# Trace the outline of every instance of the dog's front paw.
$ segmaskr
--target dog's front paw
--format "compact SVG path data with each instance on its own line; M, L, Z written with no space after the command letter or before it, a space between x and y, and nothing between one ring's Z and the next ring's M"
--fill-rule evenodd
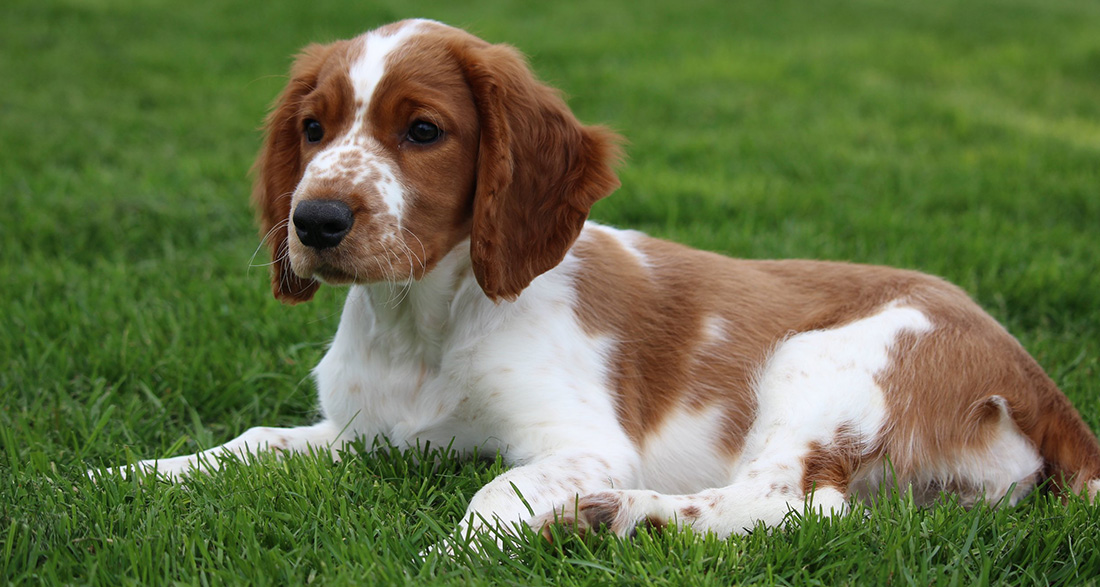
M136 476L141 477L152 473L152 471L142 465L142 462L100 469L88 469L86 472L87 477L93 481L97 481L103 478L116 477L125 480L131 477Z
M651 501L655 502L661 498L659 494L648 491L628 491L612 490L587 495L580 498L574 503L560 507L531 521L532 528L548 540L553 540L552 527L561 526L582 536L592 531L609 531L621 537L631 537L635 535L639 527L662 529L668 524L667 517L646 513L645 503Z
M89 469L85 474L95 482L98 478L115 477L126 479L136 475L140 479L148 478L176 482L180 481L193 472L200 469L200 465L189 459L178 457L179 458L145 460L120 466L101 469Z

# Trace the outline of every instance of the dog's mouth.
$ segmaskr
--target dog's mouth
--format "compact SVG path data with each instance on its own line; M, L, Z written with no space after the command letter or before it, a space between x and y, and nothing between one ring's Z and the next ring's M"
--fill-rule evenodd
M298 243L292 241L290 249L290 265L295 274L304 279L317 279L329 285L346 285L363 280L356 269L345 267L339 255L332 251L318 251L303 247Z

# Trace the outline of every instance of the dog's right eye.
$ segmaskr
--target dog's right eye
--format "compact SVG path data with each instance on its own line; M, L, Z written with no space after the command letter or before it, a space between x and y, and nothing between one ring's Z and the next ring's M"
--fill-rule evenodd
M416 120L410 127L406 136L410 142L421 145L427 145L433 143L439 139L443 134L441 129L433 123L422 120Z
M307 142L312 143L317 143L321 141L324 135L324 129L319 121L311 119L306 119L303 124L303 129Z

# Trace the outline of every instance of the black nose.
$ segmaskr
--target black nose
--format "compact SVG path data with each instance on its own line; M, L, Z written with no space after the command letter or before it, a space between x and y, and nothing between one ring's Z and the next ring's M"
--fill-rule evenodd
M350 230L354 222L354 216L348 206L342 202L333 200L310 200L299 203L296 208L293 217L296 233L301 242L307 246L319 250L337 246Z

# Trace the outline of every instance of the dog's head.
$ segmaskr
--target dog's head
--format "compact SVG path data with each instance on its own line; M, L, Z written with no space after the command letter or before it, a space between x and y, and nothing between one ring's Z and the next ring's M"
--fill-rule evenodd
M577 237L592 205L619 186L612 167L618 155L617 136L602 127L581 126L555 90L537 81L520 54L509 46L489 44L463 31L430 21L403 21L369 32L353 40L306 47L292 66L289 82L267 119L266 141L255 165L254 202L273 255L272 280L275 296L289 304L309 300L321 281L333 284L411 281L422 277L455 247L469 241L472 266L480 286L491 300L514 299L534 278L558 264Z

